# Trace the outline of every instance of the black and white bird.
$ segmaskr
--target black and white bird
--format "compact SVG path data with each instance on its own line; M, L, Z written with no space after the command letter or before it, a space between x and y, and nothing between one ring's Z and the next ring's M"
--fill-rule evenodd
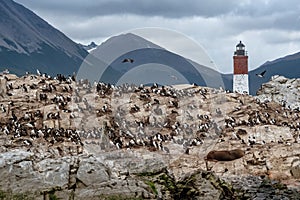
M258 74L255 75L259 77L261 78L264 78L264 73L265 75L266 71L265 69L264 71Z
M126 62L130 63L133 63L135 61L131 58L126 58L121 62L124 63L128 63Z
M41 74L39 70L37 69L36 71L38 76L41 76Z

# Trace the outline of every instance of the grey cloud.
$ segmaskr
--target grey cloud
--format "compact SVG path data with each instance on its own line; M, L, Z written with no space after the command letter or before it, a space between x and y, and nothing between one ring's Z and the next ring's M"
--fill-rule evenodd
M224 19L223 22L234 29L238 30L239 31L246 31L265 30L274 29L278 30L282 30L299 31L300 29L300 20L299 16L300 10L299 12L293 11L286 11L288 12L279 13L275 13L271 15L259 16L254 17L250 16L237 16Z
M298 0L291 0L287 1L277 0L258 0L254 1L218 0L202 1L186 0L182 1L166 0L90 0L86 1L78 0L53 0L49 1L31 0L15 0L34 10L38 10L42 15L56 15L62 17L78 16L86 20L96 16L110 16L117 15L121 17L124 15L133 15L151 17L160 16L160 17L176 19L191 17L199 17L210 18L214 17L224 19L224 22L239 29L247 30L275 28L276 29L283 29L300 30L300 6L298 6ZM232 21L226 22L226 18ZM126 24L125 20L123 23Z
M223 15L232 11L237 5L236 1L232 0L226 0L226 3L222 0L199 1L189 0L180 1L168 0L126 0L128 1L120 0L91 0L87 1L77 0L63 0L65 1L58 0L46 1L34 0L30 1L26 0L15 0L18 2L35 9L43 10L43 12L53 12L65 14L69 13L71 14L75 12L80 15L88 16L92 16L96 15L101 16L105 15L126 14L131 14L147 16L160 16L172 18L195 16L213 17L216 16Z
M122 14L132 14L146 16L160 16L170 18L175 18L195 16L210 17L220 16L230 14L244 16L246 15L255 17L262 16L271 15L274 13L280 13L295 9L299 10L298 1L294 0L285 1L279 0L258 0L254 1L218 0L201 1L189 0L180 1L172 0L92 0L85 1L79 0L53 0L49 1L33 0L30 1L26 0L15 0L18 2L26 5L32 8L43 10L43 12L54 12L64 14L71 14L76 13L77 15L90 16L98 15L98 16Z
M288 0L284 1L280 0L258 0L254 1L240 1L240 4L239 4L233 8L233 11L235 15L244 16L248 16L257 17L273 15L277 13L286 13L292 10L293 11L298 10L299 12L299 4L298 0ZM243 2L247 2L248 3L243 3Z

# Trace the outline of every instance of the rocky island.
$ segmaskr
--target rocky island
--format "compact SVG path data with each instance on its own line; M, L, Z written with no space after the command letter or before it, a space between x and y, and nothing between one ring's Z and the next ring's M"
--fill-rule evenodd
M85 80L78 80L73 76L66 77L62 75L52 77L40 73L36 75L30 73L20 77L10 74L3 74L1 78L0 147L0 199L300 199L300 140L299 79L289 80L283 77L275 77L268 83L263 85L256 97L192 85L164 86L141 86L127 85L117 86L101 83L90 83ZM293 89L293 97L288 91L288 87Z

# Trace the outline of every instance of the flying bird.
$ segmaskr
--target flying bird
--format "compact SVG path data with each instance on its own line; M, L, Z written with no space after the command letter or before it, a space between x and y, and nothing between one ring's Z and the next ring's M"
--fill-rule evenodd
M264 71L258 74L256 74L258 77L263 78L265 73L266 73L266 70L264 70Z
M179 80L177 79L179 78L174 75L170 75L171 78L177 80Z
M128 63L133 63L135 61L131 58L126 58L121 62L123 63L130 62Z

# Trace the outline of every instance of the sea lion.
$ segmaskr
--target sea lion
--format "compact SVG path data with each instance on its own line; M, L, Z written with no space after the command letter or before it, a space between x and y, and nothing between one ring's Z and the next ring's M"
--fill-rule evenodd
M235 150L225 151L210 151L205 158L205 160L210 161L231 161L242 157L246 154L245 153L243 150L239 149L233 149Z

